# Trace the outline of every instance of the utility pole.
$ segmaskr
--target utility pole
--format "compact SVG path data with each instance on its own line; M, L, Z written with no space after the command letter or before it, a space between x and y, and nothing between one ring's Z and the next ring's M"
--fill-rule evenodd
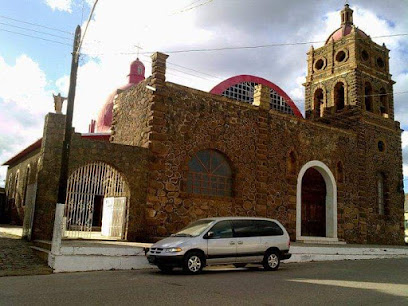
M62 158L61 163L60 176L58 194L58 199L57 203L62 204L66 202L66 198L68 175L69 158L71 142L72 130L72 123L74 104L77 77L77 73L79 62L79 50L81 38L81 29L79 25L78 25L75 32L75 36L73 46L72 60L71 64L70 83L68 97L67 112L66 116L65 133L63 144Z

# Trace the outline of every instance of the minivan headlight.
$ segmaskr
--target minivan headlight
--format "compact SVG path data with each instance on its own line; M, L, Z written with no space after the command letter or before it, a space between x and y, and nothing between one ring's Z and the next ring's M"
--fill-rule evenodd
M174 247L176 248L168 248L167 247L166 252L171 253L175 253L180 252L183 250L179 247Z

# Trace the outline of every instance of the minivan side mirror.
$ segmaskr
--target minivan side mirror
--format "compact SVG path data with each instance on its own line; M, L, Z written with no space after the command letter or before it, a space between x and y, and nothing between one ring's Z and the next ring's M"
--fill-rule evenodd
M208 232L207 233L204 237L206 239L210 239L214 237L214 232L210 231Z

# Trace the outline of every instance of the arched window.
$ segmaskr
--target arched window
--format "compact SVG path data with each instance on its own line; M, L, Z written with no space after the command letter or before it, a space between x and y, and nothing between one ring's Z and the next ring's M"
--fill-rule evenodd
M366 82L364 86L364 97L365 107L366 111L373 112L373 97L371 84L368 82Z
M378 207L378 214L383 215L385 214L386 199L385 194L385 185L386 181L384 173L378 173L377 178L377 187Z
M10 199L12 197L13 193L13 177L12 173L10 173L8 182L7 187L7 197Z
M31 170L29 165L28 164L27 168L25 180L23 188L23 197L22 206L25 206L26 198L27 189L29 182L31 171L29 170Z
M339 82L335 85L334 90L334 103L337 111L338 110L343 110L345 106L345 91L344 84L341 82Z
M17 200L19 183L19 170L18 170L15 177L14 181L13 192L13 196L12 196L14 200L14 205L17 206Z
M323 97L324 99L323 90L320 88L316 90L314 96L314 105L315 117L321 117L322 115L321 106L322 108L323 102Z
M296 175L296 164L297 164L296 160L296 155L292 150L289 154L287 161L288 174L294 175L295 173Z
M344 181L344 174L343 165L341 161L339 161L336 166L337 182L339 183L343 183Z
M191 159L188 164L187 192L198 194L214 196L232 196L232 170L226 158L219 152L212 150L204 150L196 153Z
M382 116L388 118L389 107L388 103L387 94L384 88L381 88L380 91L380 111Z

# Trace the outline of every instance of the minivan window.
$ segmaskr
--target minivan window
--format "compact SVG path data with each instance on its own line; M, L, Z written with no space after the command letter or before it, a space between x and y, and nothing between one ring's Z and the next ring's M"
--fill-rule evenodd
M257 232L258 232L258 229L253 220L233 220L232 222L233 224L235 237L248 237L259 236Z
M258 236L279 236L283 235L283 231L281 227L277 224L275 222L263 220L254 220L255 224L256 224Z
M214 233L213 234L212 238L229 238L233 237L233 233L232 228L230 221L220 221L212 227L209 231Z
M197 236L204 232L204 230L215 220L206 219L208 220L199 220L190 224L186 227L180 231L170 236L177 237L192 237Z

